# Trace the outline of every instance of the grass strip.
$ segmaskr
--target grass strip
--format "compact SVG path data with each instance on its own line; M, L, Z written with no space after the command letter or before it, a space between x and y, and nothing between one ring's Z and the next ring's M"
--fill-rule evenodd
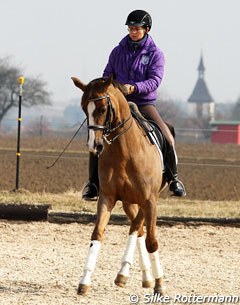
M158 216L177 217L190 217L225 218L240 218L240 201L227 201L191 200L171 197L166 199L159 199L157 206L157 210ZM43 205L47 204L51 205L53 211L74 212L83 212L96 213L97 202L93 201L85 201L81 199L81 192L77 192L72 190L62 193L55 194L49 193L32 193L26 190L21 189L18 191L0 191L0 203L5 204L43 204ZM117 202L112 212L112 213L121 215L125 213L122 208L121 202Z

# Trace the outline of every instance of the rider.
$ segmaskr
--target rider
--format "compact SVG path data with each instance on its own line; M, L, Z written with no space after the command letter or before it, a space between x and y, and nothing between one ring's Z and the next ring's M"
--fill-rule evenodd
M125 85L128 95L126 96L127 100L136 103L142 115L148 119L152 120L159 126L167 141L166 168L166 177L170 191L172 191L174 196L185 196L186 192L183 183L178 179L177 164L177 157L175 149L175 142L171 132L164 122L156 109L157 88L159 87L164 73L164 56L161 50L155 44L152 38L149 34L152 24L151 16L145 10L134 10L129 14L125 23L128 27L129 34L124 37L120 42L112 51L103 73L103 77L107 77L113 74L116 80ZM93 199L97 196L98 189L97 158L90 152L89 165L89 180L83 191L83 198L88 200Z

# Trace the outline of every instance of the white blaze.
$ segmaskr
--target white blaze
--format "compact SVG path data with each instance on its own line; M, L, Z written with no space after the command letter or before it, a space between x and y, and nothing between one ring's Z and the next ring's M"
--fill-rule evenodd
M93 117L93 113L96 107L94 102L89 102L88 107L88 113L89 125L95 125L94 119ZM95 132L93 130L89 130L89 134L88 145L90 151L94 152L94 148Z

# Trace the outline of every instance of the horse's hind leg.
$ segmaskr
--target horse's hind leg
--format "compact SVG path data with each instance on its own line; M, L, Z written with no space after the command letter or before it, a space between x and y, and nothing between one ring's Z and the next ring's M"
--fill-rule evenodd
M131 221L131 225L128 239L125 251L122 260L121 268L115 280L115 284L121 287L125 286L128 278L130 269L133 263L134 253L136 245L137 244L139 252L140 265L142 272L142 287L150 287L152 279L150 268L150 262L148 254L146 248L144 239L143 224L143 215L141 210L140 212L138 205L134 204L130 205L126 203L123 203L124 210Z
M139 256L139 265L142 272L142 287L144 288L148 288L152 287L153 281L153 277L151 271L151 263L147 249L146 250L145 235L138 237L137 241L137 245Z
M149 201L143 206L145 207L143 212L146 224L146 229L147 233L146 240L146 246L147 250L149 253L152 269L153 276L155 280L154 293L158 293L162 295L166 294L165 293L165 288L163 284L163 269L160 260L158 250L158 243L156 237L156 220L157 216L156 211L156 203L153 201Z
M94 230L92 234L90 245L87 257L85 263L83 275L80 281L78 288L77 293L83 295L87 293L91 285L91 276L95 269L97 258L101 245L102 238L103 236L104 230L109 221L110 216L113 206L114 208L115 203L105 199L99 198L97 214L97 218Z
M138 230L137 246L139 257L139 266L142 272L142 286L143 288L147 288L152 287L153 281L153 279L151 271L151 264L148 252L147 252L144 233L143 227L143 219L140 224ZM132 205L130 205L130 209L128 212L125 210L126 213L129 217L132 222L133 222L137 215L139 208L138 204L137 206L137 210L134 215L132 212L133 212ZM135 227L135 223L132 224L134 225L130 228L130 232L132 230L138 229L136 228ZM143 218L143 215L141 210L141 216Z

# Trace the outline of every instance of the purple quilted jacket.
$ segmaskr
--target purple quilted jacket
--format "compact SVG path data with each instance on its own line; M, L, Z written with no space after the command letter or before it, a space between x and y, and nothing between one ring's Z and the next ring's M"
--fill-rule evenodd
M163 53L155 44L150 35L147 35L146 39L144 39L140 46L134 47L130 45L129 34L120 41L119 45L114 48L111 53L107 64L104 70L103 77L107 77L112 73L118 81L123 84L130 84L135 86L135 92L132 94L127 96L127 99L134 102L138 105L142 105L151 104L155 105L157 96L157 89L161 82L164 72L164 57Z

